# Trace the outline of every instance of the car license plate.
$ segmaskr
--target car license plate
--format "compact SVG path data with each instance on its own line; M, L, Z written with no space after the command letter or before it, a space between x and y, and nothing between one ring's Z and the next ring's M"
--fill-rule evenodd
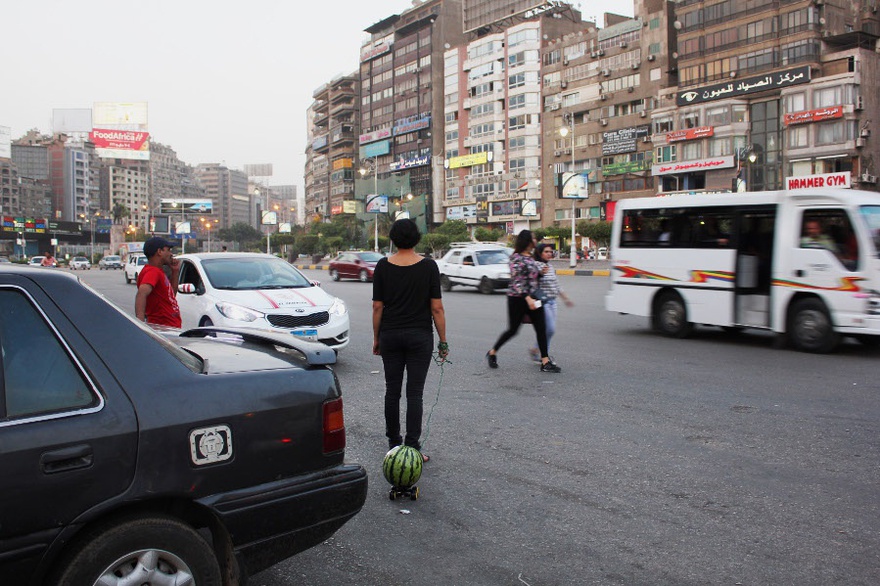
M311 341L318 341L318 333L317 329L300 329L298 330L294 330L290 333L295 336Z

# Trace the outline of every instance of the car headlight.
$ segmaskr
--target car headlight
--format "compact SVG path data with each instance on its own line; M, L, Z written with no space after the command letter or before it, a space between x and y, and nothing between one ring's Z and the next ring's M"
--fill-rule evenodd
M331 315L336 315L341 316L346 314L347 309L343 300L336 298L328 310Z
M252 322L265 316L263 313L243 306L225 302L219 302L215 304L216 309L225 317L232 320L248 322Z

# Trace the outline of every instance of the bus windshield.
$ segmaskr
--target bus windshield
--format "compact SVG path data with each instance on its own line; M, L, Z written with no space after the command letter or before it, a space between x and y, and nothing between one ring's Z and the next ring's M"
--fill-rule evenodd
M875 254L880 258L880 206L876 205L866 205L860 207L860 213L871 236L875 247Z

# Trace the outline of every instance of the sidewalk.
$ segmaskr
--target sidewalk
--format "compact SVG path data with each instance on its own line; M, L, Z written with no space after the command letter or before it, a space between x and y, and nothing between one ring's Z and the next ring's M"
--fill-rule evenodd
M610 275L610 262L606 260L598 260L578 261L577 265L574 269L570 268L568 259L560 259L551 261L558 275L563 276L595 276L606 277ZM294 266L299 269L312 270L329 270L329 259L324 259L318 264L299 262L294 263Z

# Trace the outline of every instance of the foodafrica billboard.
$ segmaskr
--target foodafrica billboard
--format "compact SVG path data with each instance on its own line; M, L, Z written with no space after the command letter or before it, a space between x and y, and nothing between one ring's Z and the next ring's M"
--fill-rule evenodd
M135 160L150 160L147 102L95 102L92 111L92 121L93 127L90 133L90 140L95 143L96 152L100 157Z

